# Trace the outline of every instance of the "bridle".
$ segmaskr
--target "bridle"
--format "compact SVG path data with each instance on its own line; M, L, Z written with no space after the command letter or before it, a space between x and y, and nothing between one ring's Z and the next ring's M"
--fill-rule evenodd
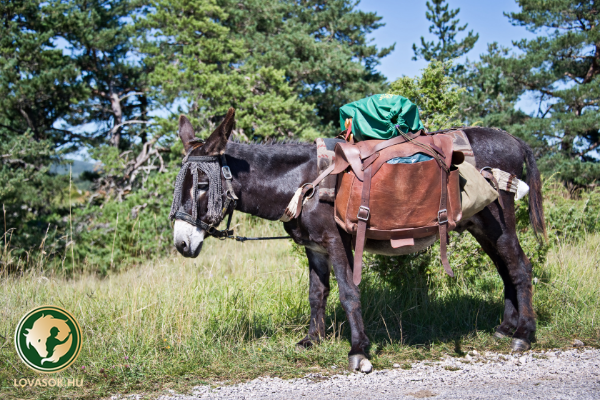
M237 204L238 198L235 194L232 183L233 177L224 154L217 156L191 156L192 152L203 145L204 141L196 139L193 145L182 160L182 166L175 183L175 191L170 214L170 220L182 220L203 230L209 235L222 240L227 239L234 239L241 242L248 240L262 240L285 239L291 238L290 236L280 237L248 237L234 236L234 230L230 229L233 213ZM203 221L197 216L198 192L198 169L208 172L209 184L208 194L212 190L216 190L219 197L225 196L217 216L213 216L214 223L209 224ZM183 183L188 170L193 174L192 205L193 216L181 210L181 195L183 191ZM227 215L227 224L224 230L216 229ZM221 177L224 178L225 192L221 194Z

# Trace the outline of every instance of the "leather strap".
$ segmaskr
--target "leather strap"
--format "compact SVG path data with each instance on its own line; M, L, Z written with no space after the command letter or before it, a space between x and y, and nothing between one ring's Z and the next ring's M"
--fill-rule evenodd
M370 211L369 207L372 172L371 165L364 172L364 178L361 199L361 205L360 205L357 217L358 221L356 243L354 258L353 279L354 284L358 286L361 281L362 267L362 258L366 237L367 224L370 217Z
M503 202L501 197L500 188L498 182L494 176L491 172L484 168L480 170L481 175L485 178L491 181L495 187L498 193L498 199L497 199L502 209L504 209L504 207ZM485 167L488 168L490 167Z
M333 171L335 167L335 163L332 163L329 167L320 174L313 182L309 184L305 184L301 192L298 202L296 213L296 217L297 219L300 215L304 201L304 198L309 191L313 189L313 195L316 188L316 186L324 179Z
M404 136L397 136L395 137L381 142L377 144L374 148L370 149L367 154L361 154L361 159L365 159L378 152L388 147L404 143L410 140ZM416 138L420 135L420 131L415 133L408 133L407 136L412 139Z
M447 256L447 247L448 237L447 228L448 222L447 199L447 190L448 178L446 170L440 167L441 175L441 190L440 207L438 213L438 218L440 241L440 257L445 271L450 277L454 277L454 274L448 261Z

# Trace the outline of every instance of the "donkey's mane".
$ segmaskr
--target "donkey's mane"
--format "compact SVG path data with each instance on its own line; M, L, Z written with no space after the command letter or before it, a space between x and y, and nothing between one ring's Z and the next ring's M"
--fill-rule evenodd
M265 146L273 146L296 145L302 145L311 146L315 144L312 142L303 141L299 139L291 139L277 140L271 139L263 140L243 141L238 138L234 138L229 140L230 142L238 144L254 145Z

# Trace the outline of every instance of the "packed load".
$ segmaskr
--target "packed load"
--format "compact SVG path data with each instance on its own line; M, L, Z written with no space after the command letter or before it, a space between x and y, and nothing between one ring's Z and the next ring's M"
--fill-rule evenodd
M376 139L381 140L390 139L399 135L399 131L406 133L413 133L425 129L420 120L418 107L408 99L402 96L387 94L378 94L345 105L340 108L340 126L342 131L347 130L347 121L351 120L350 129L355 141L361 141L371 139Z
M441 261L446 272L453 276L447 257L447 231L454 229L461 219L471 217L496 200L502 205L498 190L511 191L521 198L527 191L525 183L501 170L485 168L477 170L474 154L466 134L460 128L434 132L426 132L420 120L417 106L404 97L387 94L378 94L343 106L340 110L340 122L343 140L325 142L320 139L317 150L319 159L328 163L319 163L319 178L299 188L286 211L283 221L299 217L307 193L314 190L321 182L325 185L331 184L330 175L336 176L334 196L332 189L320 187L318 192L321 200L335 202L335 222L355 239L354 283L358 285L361 279L362 255L367 240L388 241L391 249L415 249L415 240L440 238ZM333 151L326 148L333 143Z

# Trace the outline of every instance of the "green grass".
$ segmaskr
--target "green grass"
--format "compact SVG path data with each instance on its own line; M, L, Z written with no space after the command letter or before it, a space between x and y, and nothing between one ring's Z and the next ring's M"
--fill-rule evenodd
M296 256L289 241L270 241L244 244L209 239L198 259L192 260L175 255L101 277L84 271L69 279L43 269L43 263L20 274L2 275L0 282L0 398L96 398L116 393L143 393L155 395L167 388L185 391L198 384L242 381L261 376L296 377L312 372L331 374L346 368L349 330L334 281L327 311L327 339L313 349L300 351L293 345L306 334L309 319L308 280L305 262ZM454 280L446 278L441 268L424 275L392 282L367 268L361 285L363 314L367 333L372 342L371 357L375 368L390 368L395 361L404 365L410 360L435 359L445 354L460 355L470 349L509 351L509 340L496 341L490 336L501 318L503 305L501 280L489 262L474 275L463 269L457 259L451 260L459 277ZM534 306L538 316L537 340L533 349L567 346L575 337L594 347L600 343L600 332L597 321L600 316L600 234L584 234L579 241L557 242L549 252L546 263L535 266ZM14 389L13 378L36 377L17 357L12 338L17 322L29 309L44 304L60 305L72 312L79 321L84 335L83 348L78 360L58 376L84 378L85 387L72 389ZM275 235L283 232L280 224L261 222L243 215L238 221L242 224L241 233L249 235ZM455 243L471 240L462 235Z

